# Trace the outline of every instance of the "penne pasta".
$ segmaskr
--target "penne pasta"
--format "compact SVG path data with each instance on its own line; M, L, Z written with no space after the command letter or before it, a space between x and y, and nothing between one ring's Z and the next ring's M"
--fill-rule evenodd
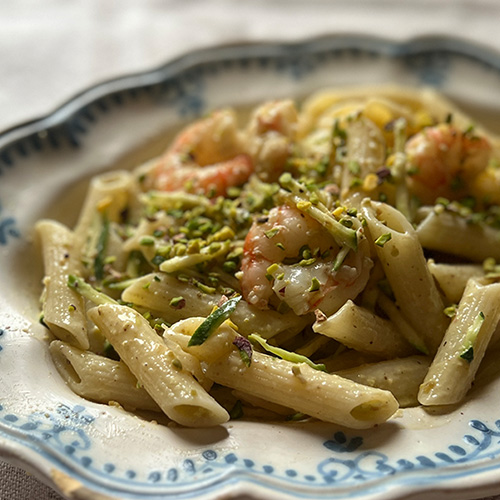
M387 420L398 408L398 403L390 392L365 386L339 376L318 371L304 364L299 365L258 353L254 353L251 367L244 367L238 354L233 351L229 356L205 365L205 374L217 383L239 390L243 390L249 394L292 409L322 420L358 429L370 428Z
M89 315L113 346L130 370L167 416L176 422L189 427L204 427L222 424L228 419L227 413L182 366L178 359L139 313L128 307L111 304L105 304L89 310Z
M123 301L144 307L170 323L196 316L207 316L220 301L222 296L216 293L202 293L195 285L191 285L184 280L170 274L158 273L144 276L125 289L122 295ZM232 319L238 327L240 332L247 335L256 332L266 338L270 338L284 331L294 334L303 329L308 319L300 318L293 314L287 313L282 314L275 311L262 311L242 301L233 314ZM178 297L182 297L182 308L176 304L172 305L172 300Z
M352 380L358 383L390 391L398 401L401 408L419 405L417 397L420 386L428 370L431 358L419 355L412 356L367 364L356 367L334 372L340 376Z
M224 326L201 345L193 346L185 345L185 349L200 359L206 376L215 382L264 400L326 421L338 423L343 422L351 428L369 428L388 419L398 408L398 404L390 392L366 387L338 376L319 371L303 363L294 363L253 351L251 362L245 363L237 352L234 342L236 332ZM172 330L186 334L194 332L199 321L194 318L173 326Z
M424 247L449 254L456 255L475 262L481 262L488 258L500 259L500 237L496 229L477 224L473 224L464 217L446 212L438 213L432 211L417 225L417 233L419 241Z
M352 301L348 301L338 312L328 317L319 314L313 326L313 331L334 339L346 346L364 353L392 358L406 356L413 353L414 349L402 336L391 322L376 315L367 310L355 305Z
M456 404L466 397L487 350L496 347L500 335L500 222L500 140L435 91L388 87L324 90L296 104L292 99L271 100L240 116L231 108L213 111L181 130L161 155L132 170L104 173L91 179L77 223L72 230L55 221L38 222L44 264L43 321L57 339L49 348L59 373L74 392L93 401L117 403L128 409L159 409L173 422L194 428L225 424L229 418L280 419L295 413L362 430L387 421L400 406Z
M136 378L123 362L110 359L91 352L85 351L60 341L52 341L49 350L56 368L68 386L77 394L86 399L105 404L115 402L127 409L140 410L161 411L159 407L144 389L138 383Z
M428 269L421 245L413 228L401 213L388 205L375 202L365 202L363 208L363 214L366 218L368 230L373 241L386 237L387 241L374 245L378 257L383 265L384 271L401 312L419 335L422 342L430 353L435 352L440 343L447 325L447 320L443 312L444 305L434 281Z
M450 304L455 304L459 302L466 287L468 280L474 278L479 278L484 276L484 271L482 265L468 264L457 264L437 263L431 260L427 262L429 269L436 282Z
M456 313L446 333L419 391L418 398L420 403L424 405L433 405L454 404L462 401L470 388L490 340L500 320L500 283L490 284L471 279L468 283Z
M79 294L67 287L69 273L78 273L81 267L76 257L74 233L61 224L53 221L45 220L38 222L36 227L37 233L41 241L45 273L44 282L44 294L42 306L43 321L57 338L84 349L89 348L89 342L87 334L87 321L85 311L85 302Z

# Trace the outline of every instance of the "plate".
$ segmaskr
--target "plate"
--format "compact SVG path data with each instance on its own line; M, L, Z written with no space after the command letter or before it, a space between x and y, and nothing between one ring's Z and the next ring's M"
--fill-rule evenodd
M293 96L299 98L321 88L393 83L410 86L434 86L488 126L499 128L500 96L500 54L462 40L446 38L421 38L402 43L358 36L322 38L291 45L274 43L220 47L192 53L154 70L109 81L82 92L50 114L0 134L0 378L0 456L32 472L69 498L178 499L252 498L279 499L355 499L450 498L457 500L500 492L497 480L500 469L500 419L498 382L483 383L465 403L446 412L427 413L418 408L402 411L387 423L369 431L354 431L324 423L263 423L235 421L219 428L200 430L162 426L114 408L82 400L67 388L53 367L38 317L42 270L33 236L33 222L45 216L73 225L90 176L110 168L129 168L162 151L177 126L211 109L229 105L243 108L267 99Z

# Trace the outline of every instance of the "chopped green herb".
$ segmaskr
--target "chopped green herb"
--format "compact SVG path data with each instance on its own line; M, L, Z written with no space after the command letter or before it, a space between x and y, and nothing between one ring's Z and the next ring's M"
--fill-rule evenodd
M354 175L359 175L361 171L361 168L359 162L353 160L349 162L348 167L349 171Z
M269 239L273 238L279 231L279 228L272 228L264 233L265 236Z
M307 259L302 259L299 263L300 266L302 267L306 267L311 265L315 263L316 262L316 258L314 257Z
M265 350L287 361L294 363L304 363L317 370L326 372L326 366L322 364L317 364L315 363L305 356L276 347L268 344L264 338L257 334L251 334L248 338L249 340L254 341L261 345Z
M333 236L335 240L340 246L347 245L354 250L357 250L358 242L358 238L357 233L354 229L345 227L341 224L336 219L322 203L314 205L309 201L304 199L306 187L295 179L288 173L283 173L279 180L281 185L292 193L289 198L290 202L294 202L298 209L306 213L312 217L317 221Z
M270 281L274 278L274 274L279 270L279 265L276 263L272 263L266 270L266 278Z
M346 246L343 246L339 251L334 261L333 267L333 271L338 271L341 267L342 266L344 261L350 250L350 248Z
M447 307L443 310L444 313L447 317L452 318L455 316L457 310L457 306L458 305L454 304Z
M213 294L216 292L216 288L206 285L205 284L198 281L195 282L196 287L204 293L209 294Z
M353 222L352 219L345 218L341 218L339 222L344 226L350 228L353 226Z
M97 280L101 280L104 278L105 254L107 246L109 235L109 220L104 214L101 221L102 225L96 247L96 255L94 261L94 274Z
M315 292L319 290L320 290L321 285L319 281L316 277L313 277L311 281L311 287L309 288L309 292Z
M156 254L151 260L151 263L156 267L158 267L167 259L161 255Z
M228 300L209 315L202 324L198 327L189 340L188 346L200 345L204 343L208 338L212 334L221 326L223 322L229 318L231 314L236 308L237 304L241 299L241 295Z
M145 246L154 246L155 242L155 241L154 237L150 236L144 236L140 238L139 243L140 245Z
M348 187L352 188L359 187L363 185L363 181L361 178L357 177L353 177L350 183L350 186Z
M232 261L225 261L222 266L224 270L225 271L232 274L233 273L237 270L238 266L236 262Z
M186 306L186 301L184 297L180 296L170 299L169 306L175 309L181 309Z
M92 302L98 305L103 304L117 304L117 302L113 299L107 295L97 290L87 283L81 278L74 275L69 275L67 284L71 288L76 291L81 295Z
M463 348L459 357L470 363L474 360L474 345L483 323L485 318L484 314L481 311L476 317L471 325L467 331L464 342Z
M386 233L382 235L375 240L375 244L380 247L384 247L384 246L387 242L391 240L392 236L392 234L390 233Z

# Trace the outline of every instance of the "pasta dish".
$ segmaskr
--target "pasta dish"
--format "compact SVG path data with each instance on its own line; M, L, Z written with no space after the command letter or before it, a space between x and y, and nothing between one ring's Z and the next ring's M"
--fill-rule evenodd
M44 270L41 322L50 330L50 350L55 366L70 388L82 398L131 410L163 412L171 421L184 426L209 427L240 418L299 420L313 418L361 430L385 422L400 408L457 404L469 391L488 347L498 342L500 311L500 224L500 141L435 91L388 88L322 91L298 104L291 100L270 101L255 108L246 120L233 109L216 110L182 129L162 155L131 171L112 171L92 178L75 228L69 228L54 220L40 220L35 227L42 247Z

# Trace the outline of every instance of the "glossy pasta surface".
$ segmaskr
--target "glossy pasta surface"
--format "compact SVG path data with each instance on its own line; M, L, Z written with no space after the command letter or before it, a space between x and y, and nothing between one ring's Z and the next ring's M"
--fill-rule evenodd
M162 155L131 171L116 171L93 177L76 226L70 229L55 221L41 220L37 225L45 266L42 319L54 337L50 350L60 374L77 394L97 402L119 404L128 410L161 411L178 425L204 427L223 424L230 419L316 419L360 429L386 422L401 406L459 404L467 395L486 352L496 349L500 311L500 266L500 141L442 97L429 90L385 88L323 91L298 104L290 99L259 104L244 123L233 109L217 110L182 129Z

